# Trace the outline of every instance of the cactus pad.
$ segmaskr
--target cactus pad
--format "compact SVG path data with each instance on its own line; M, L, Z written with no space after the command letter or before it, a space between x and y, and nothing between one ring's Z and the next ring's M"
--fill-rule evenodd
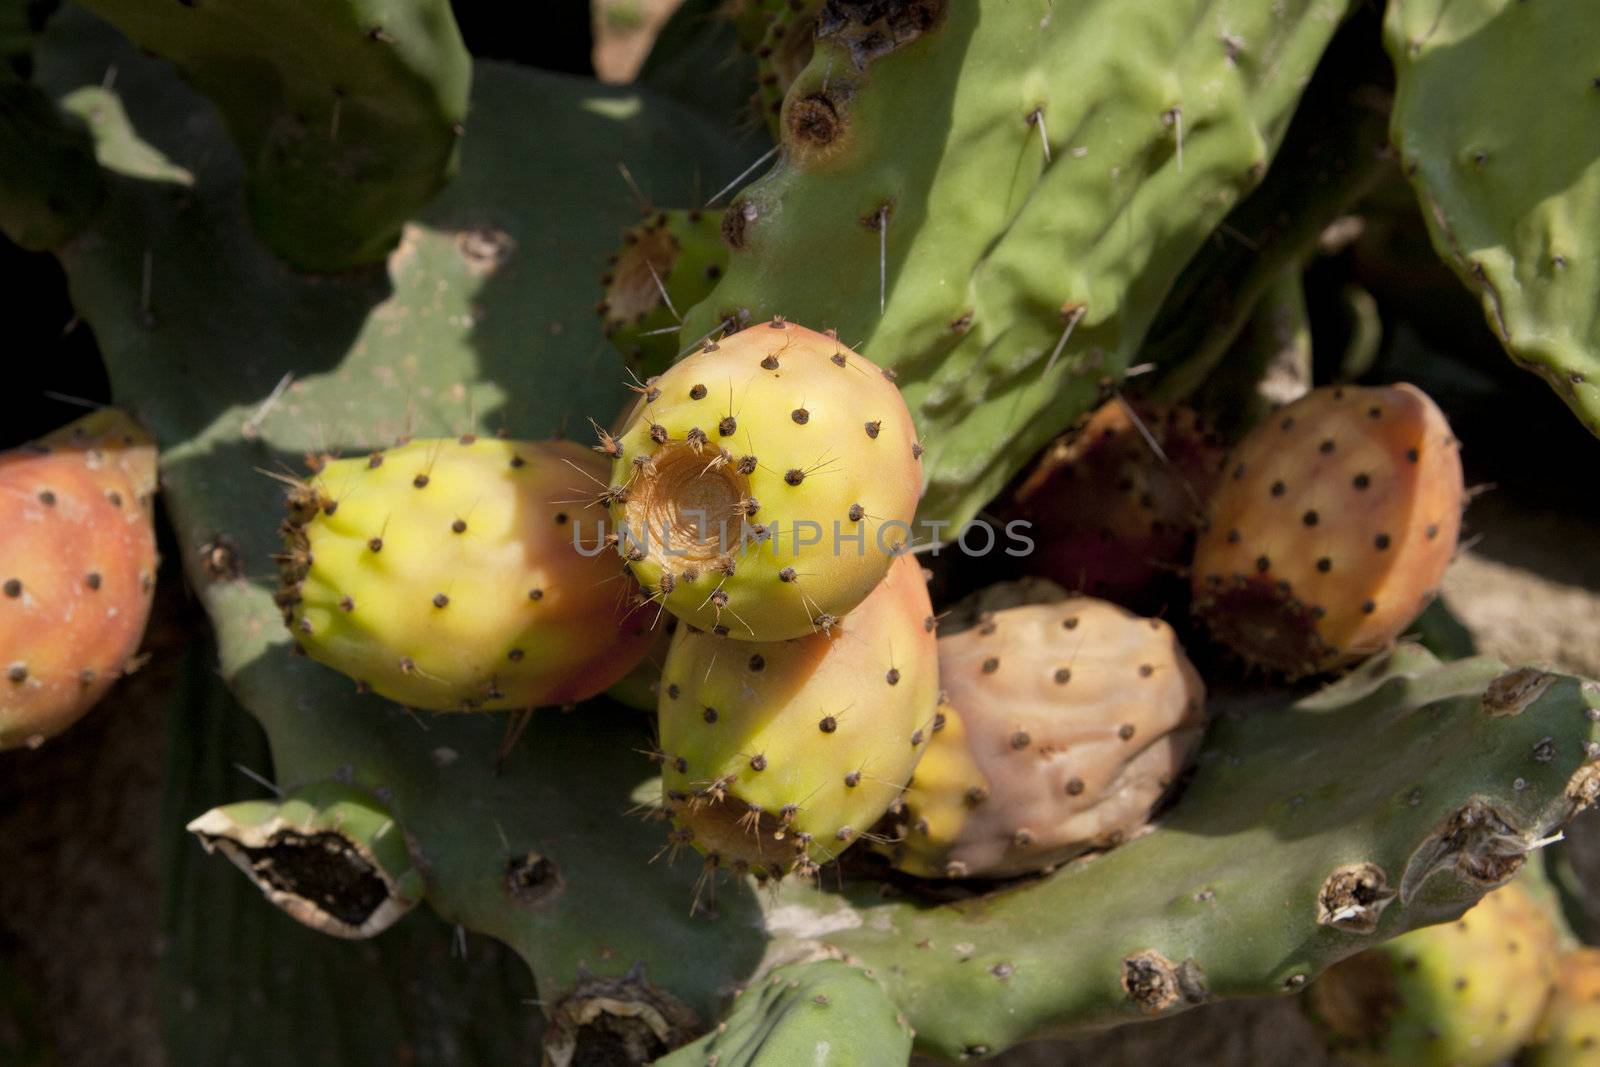
M608 269L602 278L604 294L598 309L605 333L639 378L661 373L678 357L680 341L676 327L683 312L706 297L724 268L727 254L720 238L722 213L715 211L677 209L652 212L648 219L624 231L622 246L608 261Z
M1504 0L1401 0L1386 9L1386 43L1399 75L1390 134L1422 205L1434 247L1482 302L1487 321L1516 362L1547 380L1590 430L1600 435L1600 304L1600 265L1588 248L1600 224L1600 55L1600 9L1581 0L1533 4Z
M446 0L339 0L308 5L289 0L251 0L241 3L168 3L155 0L91 0L86 6L113 22L142 47L171 59L188 81L214 100L249 171L247 190L251 214L262 240L297 268L330 272L380 261L399 240L401 228L440 189L455 166L457 141L466 112L472 65Z

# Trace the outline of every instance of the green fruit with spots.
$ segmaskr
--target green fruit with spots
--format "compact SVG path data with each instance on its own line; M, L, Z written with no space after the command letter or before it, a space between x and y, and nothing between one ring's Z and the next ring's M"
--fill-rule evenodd
M1458 920L1414 931L1334 965L1307 991L1307 1007L1329 1036L1330 1046L1357 1062L1383 1067L1494 1067L1515 1053L1533 1034L1549 1001L1556 975L1557 933L1545 909L1515 882L1490 893Z
M827 631L783 642L735 642L686 627L675 639L664 670L659 715L663 785L674 845L689 844L707 856L708 865L761 876L779 876L794 868L806 872L836 856L874 825L899 795L936 726L939 678L932 608L919 565L909 556L899 558L871 596Z
M609 258L607 273L603 275L604 295L598 308L605 334L638 375L656 375L672 364L684 343L677 328L683 312L707 296L724 268L728 254L720 236L722 212L691 209L655 211L647 220L623 232L622 247Z
M290 490L278 602L301 651L407 706L439 711L508 709L570 704L598 694L630 672L652 646L651 613L638 608L636 587L616 573L597 528L583 529L583 500L606 473L607 463L589 450L568 442L520 442L467 436L456 439L420 439L365 456L325 462L310 480Z
M1387 387L1324 387L1281 409L1256 428L1235 449L1211 499L1191 569L1195 612L1217 639L1248 662L1294 678L1351 664L1393 643L1431 600L1456 549L1465 497L1458 444L1437 405L1416 387L1401 384Z
M832 337L777 319L708 344L641 387L642 395L616 438L602 433L601 448L616 457L610 484L600 495L610 506L619 548L639 582L679 618L718 635L765 643L828 630L864 600L886 573L897 551L908 542L922 482L921 448L909 411L889 376Z
M993 586L966 605L969 627L939 637L940 678L951 712L908 787L891 843L882 847L903 871L927 877L1004 877L1042 870L1085 852L1116 846L1141 829L1189 762L1204 728L1204 685L1168 625L1094 598L1067 597L1043 584L1027 587ZM1017 602L1051 596L1046 602Z

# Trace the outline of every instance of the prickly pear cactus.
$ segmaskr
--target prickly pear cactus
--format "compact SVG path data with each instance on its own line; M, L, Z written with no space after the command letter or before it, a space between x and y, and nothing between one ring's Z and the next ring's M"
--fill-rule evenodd
M103 408L39 440L0 455L0 671L0 750L23 745L36 746L70 726L89 710L129 668L142 639L152 599L157 563L154 506L157 455L150 435L122 411Z
M1544 377L1592 432L1600 434L1600 310L1592 296L1600 287L1600 268L1584 246L1600 224L1600 93L1594 85L1600 56L1600 10L1582 0L1532 4L1503 0L1402 0L1387 6L1386 43L1399 75L1390 135L1421 202L1434 247L1481 300L1487 321L1517 364Z
M1065 14L1000 0L822 5L813 55L784 98L780 162L730 202L723 228L731 253L728 271L712 295L686 316L683 340L779 315L838 333L841 339L897 372L930 454L924 517L963 523L997 492L1035 451L1096 401L1102 380L1117 380L1132 362L1167 288L1228 208L1261 179L1307 77L1339 21L1341 5L1318 0L1184 0L1174 3L1099 3ZM906 121L909 102L938 124Z
M767 887L724 877L713 908L690 909L701 865L657 863L662 826L619 816L659 789L647 725L603 702L570 716L538 716L493 775L504 724L489 716L441 716L424 723L290 651L271 592L280 488L251 469L293 468L307 453L363 455L408 436L573 434L621 409L626 389L590 307L611 237L634 216L619 159L656 203L686 203L697 170L719 185L749 161L732 159L708 122L655 96L480 63L460 178L408 225L385 270L314 279L290 273L259 244L244 215L245 170L208 103L81 11L67 8L40 44L39 83L86 117L107 164L122 171L93 226L60 251L75 302L102 346L115 390L163 439L165 497L190 577L219 634L222 676L267 729L283 790L332 780L375 796L414 843L426 902L447 921L511 945L533 971L539 1004L578 1032L546 1042L547 1053L607 1046L618 1018L713 1021L732 992L797 959L840 958L872 972L929 1054L974 1058L1042 1033L1146 1019L1211 999L1296 991L1332 963L1382 939L1456 917L1600 791L1593 755L1600 697L1577 679L1473 659L1445 665L1405 645L1320 692L1213 699L1216 722L1182 802L1153 830L1105 854L971 901L934 903L844 875ZM982 17L952 4L914 40L884 25L901 49L877 57L844 17L788 97L785 119L833 68L845 127L884 136L833 141L873 156L872 168L820 168L796 154L760 190L810 167L794 190L796 254L849 328L875 321L878 237L894 269L894 296L875 344L894 356L938 432L971 415L966 431L951 451L934 480L945 514L973 506L1098 390L1091 348L1116 372L1171 276L1268 148L1330 26L1326 6L1233 2L1099 7L1118 49L1010 4L982 2ZM887 120L910 98L953 109L972 152L919 143ZM1042 126L1014 79L1048 73ZM1004 92L953 92L965 73L1006 74ZM1036 383L1057 344L1065 391ZM970 305L972 330L948 332L947 304ZM956 297L931 272L981 279ZM767 215L737 213L756 248ZM769 299L804 304L791 277ZM1088 300L1082 318L1060 315L1063 299ZM820 189L827 174L872 180ZM1045 131L1053 161L1036 184ZM1081 271L1040 270L1065 254ZM940 383L960 398L929 404ZM405 933L414 915L366 946Z
M172 60L187 80L215 102L248 169L247 193L251 214L262 240L296 267L333 272L380 261L399 240L402 225L437 192L453 169L466 114L471 63L446 0L334 0L309 6L289 0L250 0L246 3L174 5L156 0L88 0L85 6L113 22L140 46Z
M1391 643L1431 600L1456 547L1465 500L1458 444L1437 405L1417 388L1403 384L1391 387L1324 387L1275 413L1236 447L1207 509L1205 532L1197 542L1192 573L1195 612L1223 644L1253 663L1295 678L1353 662Z
M719 635L754 641L782 640L826 630L861 602L886 573L897 551L911 544L911 524L922 482L922 448L906 405L888 375L834 338L776 318L706 346L638 388L641 397L617 437L601 431L601 448L616 457L611 483L597 495L610 508L618 550L645 589L679 618Z
M22 248L37 250L57 248L81 230L99 207L104 195L104 183L87 134L63 114L53 101L34 86L19 80L0 59L0 233Z
M1165 621L1140 618L1106 601L1061 595L1055 602L1006 606L1008 588L999 585L978 596L985 605L971 627L939 638L940 683L960 723L960 733L940 731L932 747L963 746L977 775L948 773L954 756L935 764L954 797L932 795L933 782L912 782L889 851L903 869L930 877L1003 877L1041 870L1083 853L1119 844L1144 826L1153 807L1176 782L1199 741L1204 722L1204 685ZM954 826L936 816L958 804L966 810ZM926 822L924 803L939 810Z
M621 248L608 259L602 300L597 308L605 333L639 378L660 374L680 355L677 325L684 311L706 297L722 273L727 255L720 238L722 212L693 209L653 211L646 220L624 231Z
M778 876L795 867L808 874L860 839L896 800L939 723L936 715L940 678L932 609L919 564L902 555L866 600L827 631L784 642L740 642L686 629L676 637L662 674L659 755L664 771L665 806L673 818L672 850L688 844L706 855L710 872L724 865L741 875Z
M705 1037L658 1061L659 1067L778 1067L789 1064L809 1064L818 1067L867 1067L907 1062L911 1053L912 1033L879 983L863 970L838 960L824 959L781 967L742 992L731 1007L724 1023Z
M1534 1033L1552 993L1557 967L1557 934L1550 918L1518 883L1495 890L1456 921L1413 932L1337 964L1309 987L1308 1009L1329 1034L1331 1045L1353 1061L1384 1067L1494 1067L1513 1055ZM1381 892L1379 887L1356 884L1356 894Z
M565 706L596 695L626 675L652 647L651 614L636 609L637 588L622 576L594 530L586 547L579 527L584 501L609 474L609 463L577 443L512 441L466 434L454 438L420 439L351 459L319 461L313 477L290 487L278 601L298 648L384 696L412 707L444 711Z

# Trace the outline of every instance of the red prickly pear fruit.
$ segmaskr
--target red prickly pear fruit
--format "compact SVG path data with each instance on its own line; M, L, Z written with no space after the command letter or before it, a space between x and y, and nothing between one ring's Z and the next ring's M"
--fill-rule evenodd
M126 414L107 407L28 445L0 454L0 749L37 744L67 728L93 706L128 668L143 635L150 608L158 560L153 519L153 498L156 486L156 451L153 439Z
M1190 559L1205 501L1220 474L1226 451L1196 413L1186 407L1133 403L1116 397L1096 410L1083 425L1049 445L1014 491L1003 518L1030 522L1028 533L1037 546L1024 562L1027 572L1056 581L1065 588L1108 599L1135 609L1156 609L1171 598L1166 595Z
M1277 411L1237 446L1211 499L1192 567L1194 611L1219 641L1252 664L1296 678L1348 665L1393 642L1433 597L1457 545L1465 497L1458 445L1441 411L1424 393L1407 383L1386 387L1324 387Z

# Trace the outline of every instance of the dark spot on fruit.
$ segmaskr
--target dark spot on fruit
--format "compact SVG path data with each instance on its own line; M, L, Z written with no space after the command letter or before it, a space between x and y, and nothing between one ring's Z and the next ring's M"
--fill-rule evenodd
M1385 550L1391 545L1391 536L1385 533L1380 533L1375 538L1374 542L1376 549L1380 551Z
M849 788L853 788L859 784L861 773L853 771L848 773L844 777L844 784Z
M449 604L449 597L443 593L437 593L432 599L433 605L437 608L443 608Z
M803 425L807 424L809 420L809 412L804 407L795 409L791 413L791 418L796 424Z
M1000 663L998 657L988 657L983 662L981 668L984 673L993 673L998 670Z
M795 468L791 468L785 474L784 479L787 484L791 486L797 486L801 484L805 478L805 474L802 470Z
M1080 778L1075 777L1068 780L1064 789L1068 795L1075 796L1080 795L1084 792L1085 786L1083 782Z
M848 517L851 522L859 522L864 516L864 509L859 503L851 505L848 511Z
M1075 629L1080 621L1077 616L1069 616L1063 619L1062 624L1063 628L1070 630Z
M45 506L54 506L58 500L56 496L52 491L44 490L38 493L38 500Z
M1370 485L1370 478L1368 474L1364 473L1359 473L1353 477L1353 486L1358 490L1366 490Z
M430 480L428 474L417 474L413 480L413 486L418 489L422 489L428 485Z
M667 694L670 699L676 699L680 695L681 691L678 685L674 683L669 683L666 689Z
M354 610L355 604L353 599L350 595L345 595L340 598L338 602L340 609L346 612L350 612Z
M1280 480L1274 482L1270 488L1270 494L1275 497L1282 496L1286 489L1285 483Z
M1436 538L1440 529L1438 524L1430 524L1426 527L1425 535L1429 540Z
M836 717L829 715L820 720L819 725L819 729L825 733L832 733L836 731L838 725Z
M707 389L705 385L697 383L690 388L689 395L692 400L699 400L704 398L707 394Z
M513 455L508 464L513 468L520 468L526 465L526 460L522 457L518 455Z
M1138 675L1143 678L1148 678L1152 676L1154 672L1154 667L1150 664L1141 664L1138 668Z
M2 588L5 596L12 598L20 597L23 588L20 580L15 578L6 580Z
M721 419L718 424L718 429L719 435L724 437L733 435L737 429L737 422L734 416L730 415Z
M1255 567L1258 572L1264 573L1270 569L1270 559L1265 555L1260 555L1255 562Z
M762 359L760 365L763 369L770 370L775 370L779 368L780 364L775 354L769 354Z
M1235 529L1230 529L1226 536L1227 543L1236 544L1240 542L1241 538L1241 534L1239 530Z
M1010 739L1010 745L1012 749L1019 750L1028 747L1031 741L1030 735L1025 731L1019 729L1013 733Z
M778 574L779 580L786 583L796 581L797 573L793 567L784 567Z
M875 440L879 435L881 428L881 421L870 421L865 424L865 430L868 437Z
M843 353L835 353L830 358L835 365L842 368L847 366L847 360Z
M559 512L555 515L554 520L557 525L565 525L568 521L568 515L564 512Z
M459 534L465 532L467 525L465 520L458 518L452 522L451 526L452 532Z
M924 448L920 442L914 442L912 446L912 454L914 459L920 459L924 453Z
M1369 599L1363 602L1361 606L1361 611L1365 614L1370 614L1374 612L1376 607L1375 602Z
M1406 452L1406 457L1409 462L1414 463L1419 462L1420 456L1419 450L1414 447L1408 449Z
M102 587L102 575L98 572L89 572L85 579L86 584L89 589L97 591Z
M1058 668L1054 673L1053 677L1056 684L1065 684L1071 680L1071 672L1069 668Z
M709 706L703 708L703 719L706 723L711 724L717 722L719 717L717 710Z
M765 666L765 659L761 654L757 653L750 656L748 662L748 669L755 672L763 670Z
M542 588L534 587L529 590L528 596L530 600L535 601L541 600L544 595Z
M1381 417L1381 408L1378 406L1374 406L1368 409L1367 414L1370 418L1376 419Z
M891 668L886 672L885 679L888 684L892 686L898 684L901 677L900 671L895 668Z
M767 762L765 756L761 754L757 754L749 759L749 764L752 770L759 772L765 770L767 766Z
M1319 521L1319 514L1314 510L1307 510L1302 517L1303 524L1308 527L1316 526Z
M1319 446L1319 451L1324 454L1328 454L1333 452L1335 447L1335 442L1331 439L1325 439Z
M15 684L20 684L26 681L28 676L28 670L25 664L21 663L13 663L8 668L7 674L10 681Z
M1331 559L1328 557L1322 557L1317 560L1315 565L1317 570L1322 573L1328 573L1331 569Z
M521 662L525 657L525 651L519 648L511 648L507 654L507 658L512 662Z
M366 543L369 550L375 553L381 551L383 547L383 540L379 537L373 537Z
M758 462L756 457L752 455L743 455L736 464L736 470L741 474L748 475L753 473L757 466Z
M1119 726L1118 733L1119 738L1125 741L1132 739L1135 733L1135 726L1130 723L1126 723Z

